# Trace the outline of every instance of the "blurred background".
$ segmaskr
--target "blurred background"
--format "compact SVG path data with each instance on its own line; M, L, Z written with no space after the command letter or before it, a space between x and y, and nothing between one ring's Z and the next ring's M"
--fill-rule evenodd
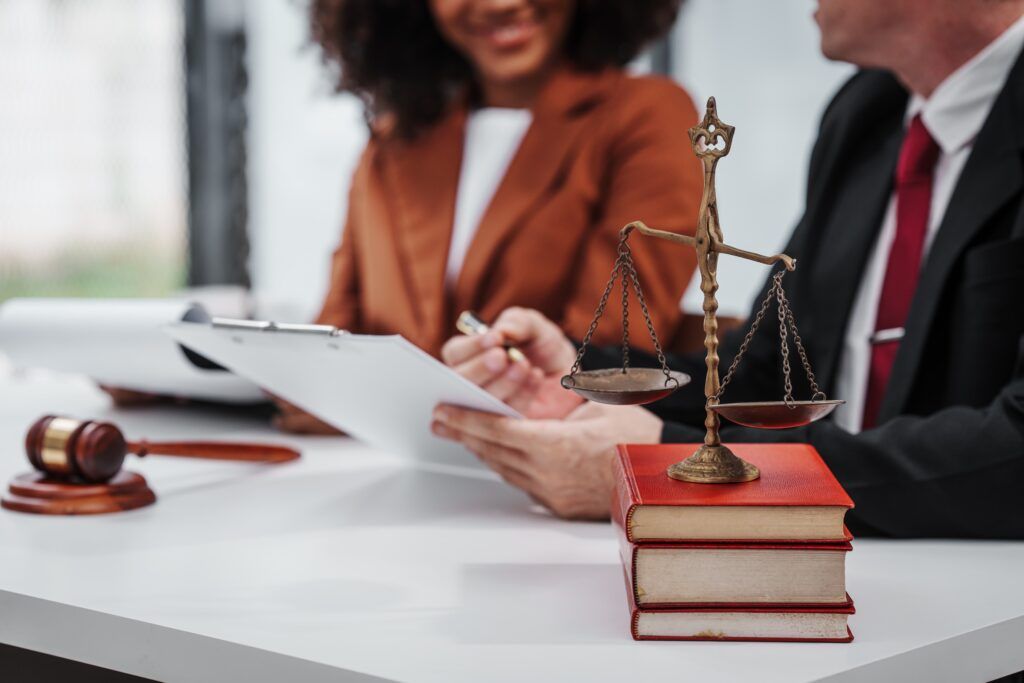
M0 0L0 301L17 296L164 296L197 287L216 312L304 322L315 315L326 288L330 253L339 241L350 176L367 137L360 104L354 97L334 94L318 53L309 41L305 1L285 0ZM635 70L666 73L689 89L701 110L708 95L716 95L721 118L739 128L733 150L719 169L718 197L723 228L731 244L766 253L780 248L800 212L810 148L823 107L851 70L819 56L811 0L688 0L670 37L637 62ZM720 300L724 314L743 315L765 274L763 267L734 258L722 261ZM700 310L694 283L681 302L688 311Z

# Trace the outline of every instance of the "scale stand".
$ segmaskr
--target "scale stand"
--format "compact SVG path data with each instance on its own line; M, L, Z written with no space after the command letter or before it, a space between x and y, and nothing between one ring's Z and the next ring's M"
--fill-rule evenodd
M706 361L705 398L705 436L703 445L688 458L669 467L667 473L670 478L697 483L739 483L759 478L758 468L740 458L720 442L719 416L753 428L780 429L806 425L829 414L844 401L828 399L818 387L781 282L785 272L795 270L796 260L785 254L765 256L726 245L718 218L714 175L718 160L730 152L734 128L718 119L714 97L708 99L704 120L688 131L692 146L704 169L704 187L695 237L654 229L637 220L621 229L616 263L570 373L562 378L562 386L596 402L620 405L638 405L662 399L690 380L688 376L669 369L649 315L627 240L633 231L690 246L696 250L703 300ZM785 268L773 275L773 283L723 381L718 378L717 265L719 254L728 254L767 265L781 262ZM782 401L722 404L721 397L772 301L777 301L780 342L786 391ZM622 277L623 337L621 368L581 372L582 360L618 277ZM660 368L631 368L629 361L628 288L633 287L657 354ZM810 401L793 400L790 372L788 338L791 333L813 393Z

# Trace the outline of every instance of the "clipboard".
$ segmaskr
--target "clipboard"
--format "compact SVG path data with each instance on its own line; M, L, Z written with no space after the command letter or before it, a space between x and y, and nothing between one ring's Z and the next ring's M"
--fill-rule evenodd
M210 324L181 322L165 326L165 331L178 342L352 436L384 451L434 463L479 468L484 466L461 445L435 436L430 430L433 408L443 402L520 419L516 411L399 335L357 335L326 325L301 325L215 318Z

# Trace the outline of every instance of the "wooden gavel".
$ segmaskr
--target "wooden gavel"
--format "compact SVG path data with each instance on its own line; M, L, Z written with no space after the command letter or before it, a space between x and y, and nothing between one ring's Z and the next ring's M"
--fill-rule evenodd
M107 482L119 471L128 452L143 457L152 454L247 462L280 463L300 458L300 453L289 447L246 443L210 442L165 442L127 441L121 431L111 423L47 415L39 419L29 428L25 443L27 456L34 468L55 479L77 480L93 483Z

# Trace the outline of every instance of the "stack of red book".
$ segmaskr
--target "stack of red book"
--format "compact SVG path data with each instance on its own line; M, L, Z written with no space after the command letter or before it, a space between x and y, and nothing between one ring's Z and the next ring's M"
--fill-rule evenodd
M845 512L854 505L813 447L802 444L730 444L730 448L740 457L760 467L761 478L743 484L696 484L673 480L666 475L666 468L696 450L698 445L619 445L612 516L619 533L621 556L625 572L633 638L640 640L745 640L849 642L853 637L846 622L855 609L845 587L845 560L852 538L844 524Z

